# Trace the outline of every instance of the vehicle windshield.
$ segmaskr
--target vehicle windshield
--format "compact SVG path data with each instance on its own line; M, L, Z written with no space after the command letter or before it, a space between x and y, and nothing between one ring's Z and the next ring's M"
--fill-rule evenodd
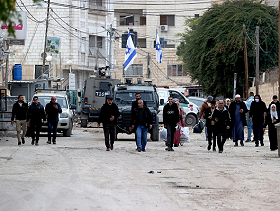
M135 101L135 93L137 92L116 92L115 96L115 100L118 101L132 102ZM141 99L147 102L153 102L154 100L154 98L152 92L143 92L141 93L140 91L141 97Z
M66 108L67 110L68 106L67 101L65 97L56 97L56 102L60 104L61 108ZM47 103L49 103L51 100L51 96L38 96L39 102L45 107Z

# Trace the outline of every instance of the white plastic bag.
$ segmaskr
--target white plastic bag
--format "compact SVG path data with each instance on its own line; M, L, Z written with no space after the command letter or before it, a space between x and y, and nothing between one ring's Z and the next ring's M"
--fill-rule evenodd
M181 143L187 142L190 143L189 132L189 128L187 127L181 127L181 131L180 142Z
M160 139L163 141L167 141L167 129L166 128L162 128L160 131Z

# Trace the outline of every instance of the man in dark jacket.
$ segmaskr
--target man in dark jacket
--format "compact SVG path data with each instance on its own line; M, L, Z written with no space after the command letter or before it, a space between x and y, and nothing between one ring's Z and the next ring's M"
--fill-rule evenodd
M98 127L100 127L100 123L101 121L103 125L104 135L105 139L106 151L113 150L114 140L115 142L116 136L116 130L117 120L120 114L117 106L114 102L113 104L113 97L111 96L107 96L106 102L101 108L100 115L98 121ZM110 144L109 141L109 135L110 137Z
M62 113L62 110L60 104L56 102L56 97L52 95L50 103L47 104L45 108L46 113L47 117L48 127L48 139L47 143L50 144L51 144L51 134L53 130L53 138L52 140L53 144L56 144L57 128L58 123L59 119L59 113Z
M204 117L206 121L206 126L208 130L208 145L207 149L209 150L211 149L212 141L211 141L213 137L213 151L216 151L216 137L214 131L214 126L215 122L216 121L212 120L212 115L215 109L216 105L216 101L212 100L211 102L211 106L205 109L204 113Z
M274 104L276 105L276 109L279 113L280 111L280 101L279 103L277 95L274 95L272 99L272 101L269 105L267 112L270 112L271 105Z
M29 124L30 121L30 128L32 140L31 144L34 145L34 142L36 141L35 146L36 145L40 145L38 144L39 140L40 132L42 125L42 120L43 118L43 123L46 124L46 117L44 109L45 108L41 105L37 96L34 96L33 98L33 102L30 106L27 113L27 119ZM36 129L36 136L35 136L35 132ZM35 139L35 138L36 137L36 140Z
M255 95L254 100L251 105L250 110L249 116L251 121L253 122L253 131L254 137L255 147L258 147L259 145L259 141L257 140L260 140L261 146L264 146L263 139L263 128L264 120L266 113L267 109L265 104L261 99L260 95L256 94L258 95Z
M135 95L135 101L132 102L131 113L133 113L134 109L137 108L138 108L138 100L142 99L141 98L141 94L137 92ZM147 106L145 101L143 101L145 107L146 106Z
M152 127L152 123L151 125L152 119L151 113L148 107L144 106L144 104L143 100L139 99L138 102L138 107L133 110L132 117L131 128L135 128L136 129L137 143L137 151L140 152L142 151L145 152L145 148L147 143L147 135L148 129L151 129Z
M174 98L170 97L168 99L169 103L165 105L163 109L163 120L164 126L167 130L167 145L168 147L164 150L170 151L174 151L173 146L174 135L176 128L175 128L179 121L179 111L177 106L174 102L173 104L173 99Z
M13 105L12 112L11 123L13 126L14 122L14 117L16 120L16 128L18 141L18 145L24 144L25 144L25 140L24 138L26 133L27 127L27 123L26 125L27 120L27 116L28 104L24 102L24 100L23 95L19 95L18 98L18 102L17 102ZM20 135L21 131L21 126L23 131L22 135Z
M230 116L228 110L224 107L224 103L223 100L219 100L218 105L214 111L212 115L212 120L216 121L215 122L214 128L215 132L215 134L217 137L217 142L219 150L219 154L223 152L223 147L226 140L226 130L230 128Z
M237 147L238 145L238 140L240 140L240 145L243 146L244 146L244 127L246 124L246 114L248 110L247 109L246 105L242 100L241 102L241 97L239 94L235 96L235 101L234 101L230 104L229 111L231 119L232 138L234 143L236 144L233 146Z

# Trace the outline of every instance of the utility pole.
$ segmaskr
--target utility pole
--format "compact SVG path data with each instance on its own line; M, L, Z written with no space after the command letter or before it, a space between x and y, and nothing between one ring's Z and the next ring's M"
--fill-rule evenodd
M259 26L256 26L256 94L259 94L259 50L260 46L259 41Z
M243 25L243 29L244 45L244 54L245 70L245 76L246 92L246 98L247 100L249 96L248 89L249 89L248 80L249 76L248 78L248 68L247 53L246 37L246 28L244 23Z
M280 15L278 15L278 37L279 35L278 40L278 97L280 97ZM278 14L280 14L280 0L279 0L278 5Z
M234 87L233 98L234 100L236 95L236 91L237 77L237 73L234 73Z
M98 65L98 50L97 39L97 35L95 35L95 44L96 58L96 70L98 71L99 70ZM96 32L96 34L97 34L97 33Z
M48 28L49 14L50 4L50 0L48 0L47 15L46 23L45 38L44 48L43 59L43 64L42 71L44 75L45 70L46 54L46 50L47 38Z
M113 34L112 24L110 24L110 32L109 47L109 56L108 60L109 58L109 63L108 76L111 77L111 70L110 72L111 68L111 51L112 45L111 47L112 43L112 32Z
M150 78L150 55L148 52L147 61L147 78Z

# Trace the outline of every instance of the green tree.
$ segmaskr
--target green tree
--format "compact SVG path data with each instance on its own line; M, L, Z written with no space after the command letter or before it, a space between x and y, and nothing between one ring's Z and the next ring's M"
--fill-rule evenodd
M235 71L238 75L237 92L242 94L244 90L245 78L244 51L243 36L243 24L246 24L247 34L247 42L248 62L249 76L255 76L255 36L256 26L260 26L260 70L263 71L276 66L278 61L278 10L256 1L242 0L239 1L227 1L219 5L215 4L200 17L186 20L186 28L184 33L180 34L183 40L177 48L177 54L184 63L184 71L191 76L192 80L197 82L202 85L205 92L216 96L221 95L228 96L232 96L233 88L233 79Z
M12 18L16 17L14 18L20 19L20 18L16 11L16 0L0 0L0 20L8 24L9 28L8 29L9 34L14 34L14 30L12 26L13 24ZM34 3L38 3L40 1L38 0L33 0Z

